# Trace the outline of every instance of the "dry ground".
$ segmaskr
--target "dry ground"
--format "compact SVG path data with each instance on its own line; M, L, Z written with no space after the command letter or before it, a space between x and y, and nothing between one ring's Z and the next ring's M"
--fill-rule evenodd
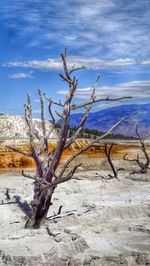
M21 209L18 204L6 204L0 205L0 225L1 229L0 238L0 265L30 265L65 266L69 265L73 266L88 265L94 266L109 265L127 265L131 266L138 265L150 265L150 178L149 174L141 176L139 175L129 176L129 172L123 172L120 176L120 182L114 179L108 180L101 178L100 175L107 177L108 173L107 166L103 160L100 164L103 170L90 170L94 166L98 168L97 162L89 164L85 160L85 165L82 166L82 172L77 173L74 179L66 183L60 185L56 190L53 199L53 204L48 215L51 216L58 211L60 205L63 206L60 215L56 218L51 217L43 228L35 230L24 229L26 217L25 213ZM26 202L30 202L32 198L32 180L26 179L19 174L18 169L13 172L1 172L0 179L0 201L7 203L5 192L9 188L11 199L10 201L14 201L14 196L19 196L19 202L24 203L23 207L26 207ZM89 171L84 171L87 167L89 165ZM120 161L117 162L119 167Z

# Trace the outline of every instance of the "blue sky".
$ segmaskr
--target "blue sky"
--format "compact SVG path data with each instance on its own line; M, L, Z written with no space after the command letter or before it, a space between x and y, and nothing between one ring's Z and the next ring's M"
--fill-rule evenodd
M114 97L130 95L134 97L132 100L116 102L115 105L134 103L150 103L150 30L150 4L149 0L86 0L31 0L8 0L0 0L0 91L1 95L0 100L0 113L19 114L23 114L23 105L25 102L27 92L32 96L34 116L38 116L39 110L37 91L38 88L42 89L48 96L57 99L64 98L66 93L66 85L58 78L58 73L62 71L62 64L60 58L60 54L66 46L68 53L68 63L70 67L73 65L85 65L87 69L78 73L79 83L79 89L76 95L76 101L87 100L91 91L91 87L99 73L101 78L96 94L100 97L109 96ZM114 103L103 103L94 106L94 111L114 105Z

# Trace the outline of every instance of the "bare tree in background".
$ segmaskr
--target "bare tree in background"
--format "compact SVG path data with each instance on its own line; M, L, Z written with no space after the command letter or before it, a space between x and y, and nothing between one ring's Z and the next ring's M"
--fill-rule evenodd
M61 55L63 66L64 74L59 74L62 80L68 84L68 92L65 100L62 104L61 100L58 102L48 97L39 90L39 95L41 110L42 136L39 137L35 129L32 116L32 110L30 100L30 96L27 97L27 103L25 106L25 117L29 131L31 151L30 154L12 148L13 150L32 158L33 158L36 164L36 175L34 176L22 173L24 177L30 178L34 180L34 195L31 203L32 209L32 213L25 225L26 228L38 228L45 222L49 208L52 204L52 196L57 185L70 180L80 165L81 164L75 165L68 173L68 167L75 158L91 147L94 143L110 134L114 128L118 126L122 122L123 118L110 128L103 136L99 137L83 148L74 154L61 166L60 164L62 153L75 141L85 124L93 104L102 101L114 101L132 97L108 98L96 98L95 90L99 77L97 79L92 92L90 99L86 102L78 104L72 104L77 89L78 81L74 75L72 78L72 74L76 71L85 68L83 67L73 67L69 70L67 66L66 57L66 50ZM77 110L84 107L85 111L81 120L72 137L68 138L69 125L71 112ZM49 152L48 147L48 143L49 137L52 131L56 126L60 118L62 123L58 141L56 147L53 151ZM52 122L52 129L48 133L46 129L46 121L44 115L44 98L49 102L49 112ZM59 113L57 111L58 120L56 120L52 110L52 105L61 107L63 112ZM38 144L34 142L37 137L38 139Z
M141 170L132 172L132 174L139 173L143 173L141 174L147 173L148 169L150 169L149 166L150 162L150 158L146 149L146 148L145 144L144 139L142 139L139 133L138 128L138 124L136 127L136 134L141 145L141 149L143 153L144 157L144 160L141 160L139 154L137 154L137 158L135 159L130 159L126 156L129 154L125 154L124 159L124 160L132 162L136 162L140 169Z
M116 168L114 165L113 160L111 156L111 152L114 146L113 142L112 144L104 144L104 149L107 159L112 171L113 175L111 174L108 175L109 179L116 178L118 180L119 180L118 177L118 173L119 171L123 171L125 169L121 168L117 169Z

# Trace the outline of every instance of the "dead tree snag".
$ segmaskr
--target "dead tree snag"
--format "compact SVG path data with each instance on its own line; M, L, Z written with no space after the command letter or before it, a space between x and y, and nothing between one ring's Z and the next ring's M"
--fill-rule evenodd
M124 169L122 168L116 169L114 165L113 161L111 157L111 152L114 145L113 143L109 145L108 144L104 144L104 149L107 159L112 171L113 175L111 174L107 175L109 176L109 179L116 178L118 180L119 180L118 177L118 173L119 171L123 171Z
M70 157L61 168L60 163L62 154L75 140L84 126L93 104L102 101L114 101L132 97L110 98L96 98L96 87L99 77L97 79L92 92L90 99L86 102L78 104L72 104L74 97L78 85L78 81L74 75L72 78L72 74L76 71L84 68L85 67L77 68L73 67L70 71L68 68L66 58L66 50L61 55L63 66L64 74L59 74L62 80L66 82L68 86L68 92L64 102L59 101L55 101L51 98L49 98L39 90L39 95L41 111L42 136L38 136L34 126L32 115L32 110L30 100L30 96L27 97L27 104L25 104L25 118L29 130L31 153L27 154L21 151L14 149L18 152L33 158L36 164L36 174L34 177L23 172L23 176L34 180L34 196L31 204L32 208L32 214L29 218L25 226L27 228L39 228L45 221L49 208L52 204L52 196L57 185L70 180L80 165L80 163L72 168L69 173L66 170L71 162L78 156L91 147L94 143L103 138L112 132L112 130L120 124L124 118L123 118L110 128L104 135L99 137ZM71 112L80 108L84 108L85 112L77 128L72 137L68 139L69 124ZM61 117L62 124L57 145L54 151L49 152L48 147L48 143L49 137L52 131L56 126ZM48 133L46 129L46 123L44 115L44 99L48 100L49 108L49 114L51 118L52 128ZM62 109L62 113L55 112L59 119L56 119L51 106L58 106ZM38 139L38 145L34 142Z
M150 158L146 149L146 148L145 144L144 139L142 139L139 133L138 128L138 124L136 127L136 134L140 143L141 147L141 151L142 151L144 156L144 160L141 160L139 154L137 154L137 158L133 159L130 159L126 156L129 154L125 154L124 159L124 160L132 162L136 162L136 163L139 167L141 169L133 172L132 173L132 174L139 173L143 174L148 172L150 161Z

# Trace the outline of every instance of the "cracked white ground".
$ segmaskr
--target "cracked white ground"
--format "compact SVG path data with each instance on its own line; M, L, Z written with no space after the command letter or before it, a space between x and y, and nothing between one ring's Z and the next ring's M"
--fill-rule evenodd
M76 174L74 179L58 186L55 191L53 198L53 204L49 211L49 217L58 211L60 205L62 205L61 213L57 218L48 220L46 224L39 230L34 230L24 229L25 220L26 218L24 213L17 204L4 204L7 203L5 192L8 187L11 198L10 202L14 200L14 196L20 196L22 202L26 201L30 203L32 196L32 181L23 177L16 172L9 173L0 173L0 201L4 203L0 208L0 265L70 265L74 265L78 266L83 265L150 265L150 179L149 174L140 176L140 175L131 176L136 180L129 179L127 173L122 173L119 182L115 179L107 180L100 178L98 171L87 171ZM100 174L107 176L107 171L101 171ZM51 234L51 237L48 233L46 227L48 227Z

